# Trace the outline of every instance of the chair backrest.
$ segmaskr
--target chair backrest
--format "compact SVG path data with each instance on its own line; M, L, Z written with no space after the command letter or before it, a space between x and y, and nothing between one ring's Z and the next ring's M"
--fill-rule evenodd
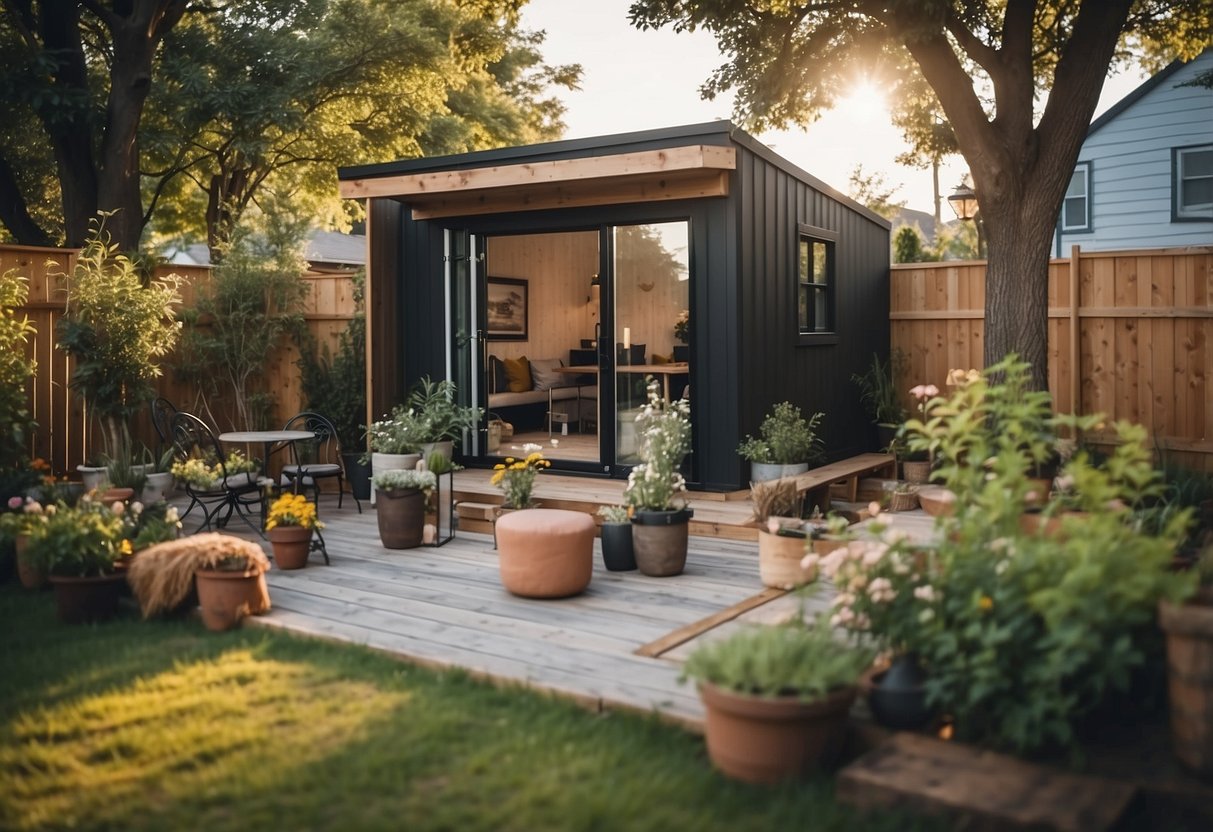
M223 466L224 458L219 442L208 425L198 417L185 411L177 411L171 418L171 434L175 459L183 462L192 457L205 459L209 465L219 464L221 468L221 475L226 478L226 471Z
M332 463L341 464L340 454L341 450L335 427L331 421L323 415L312 411L302 411L288 420L283 430L301 430L311 432L314 436L314 440L297 442L292 444L297 462Z
M163 397L156 397L150 404L152 424L158 435L162 445L170 443L172 439L172 417L179 411L170 401Z

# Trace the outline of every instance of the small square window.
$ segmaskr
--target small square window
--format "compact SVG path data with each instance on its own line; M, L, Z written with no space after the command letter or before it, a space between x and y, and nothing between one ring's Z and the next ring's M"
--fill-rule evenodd
M1175 212L1176 219L1205 220L1213 219L1213 145L1178 149L1174 150Z
M1064 197L1061 220L1061 231L1066 232L1084 232L1092 230L1091 215L1091 176L1092 162L1079 162L1075 169Z

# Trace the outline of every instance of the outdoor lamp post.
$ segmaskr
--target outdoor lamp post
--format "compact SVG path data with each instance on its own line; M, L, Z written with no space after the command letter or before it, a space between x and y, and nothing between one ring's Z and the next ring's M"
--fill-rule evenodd
M947 199L959 221L974 221L977 238L977 254L979 258L985 258L982 222L980 215L980 208L976 193L970 186L962 182Z

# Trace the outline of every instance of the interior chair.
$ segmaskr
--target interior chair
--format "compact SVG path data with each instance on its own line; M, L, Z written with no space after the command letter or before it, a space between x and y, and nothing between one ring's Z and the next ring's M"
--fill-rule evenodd
M282 467L281 476L290 482L293 491L307 493L308 488L312 488L312 501L318 505L321 479L336 478L338 489L338 509L342 507L346 474L335 427L327 417L313 411L304 411L291 418L282 429L307 431L313 434L313 439L288 443L291 460ZM360 502L351 490L351 494L360 514L362 511Z
M210 531L212 523L219 528L225 528L234 513L261 536L261 524L253 521L253 509L262 507L262 493L258 474L228 474L225 465L225 456L215 435L205 422L193 414L179 411L173 415L170 425L175 459L180 462L193 458L203 459L209 466L219 465L220 477L207 488L184 482L185 493L190 497L190 504L181 516L182 521L197 506L203 511L204 519L200 531Z
M150 406L152 424L159 438L161 446L166 446L172 442L172 418L179 411L169 400L163 397L157 397L151 401Z

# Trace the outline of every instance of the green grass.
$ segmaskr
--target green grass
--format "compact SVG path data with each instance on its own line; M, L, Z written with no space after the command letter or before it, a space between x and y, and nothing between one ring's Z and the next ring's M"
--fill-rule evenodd
M80 829L589 830L908 829L905 818L858 816L835 803L829 778L768 788L730 782L710 769L701 738L646 717L592 714L561 701L518 690L499 690L457 674L426 671L359 648L329 644L256 629L213 635L192 620L141 622L132 615L104 625L68 627L55 622L51 594L29 594L10 582L0 586L0 829Z

